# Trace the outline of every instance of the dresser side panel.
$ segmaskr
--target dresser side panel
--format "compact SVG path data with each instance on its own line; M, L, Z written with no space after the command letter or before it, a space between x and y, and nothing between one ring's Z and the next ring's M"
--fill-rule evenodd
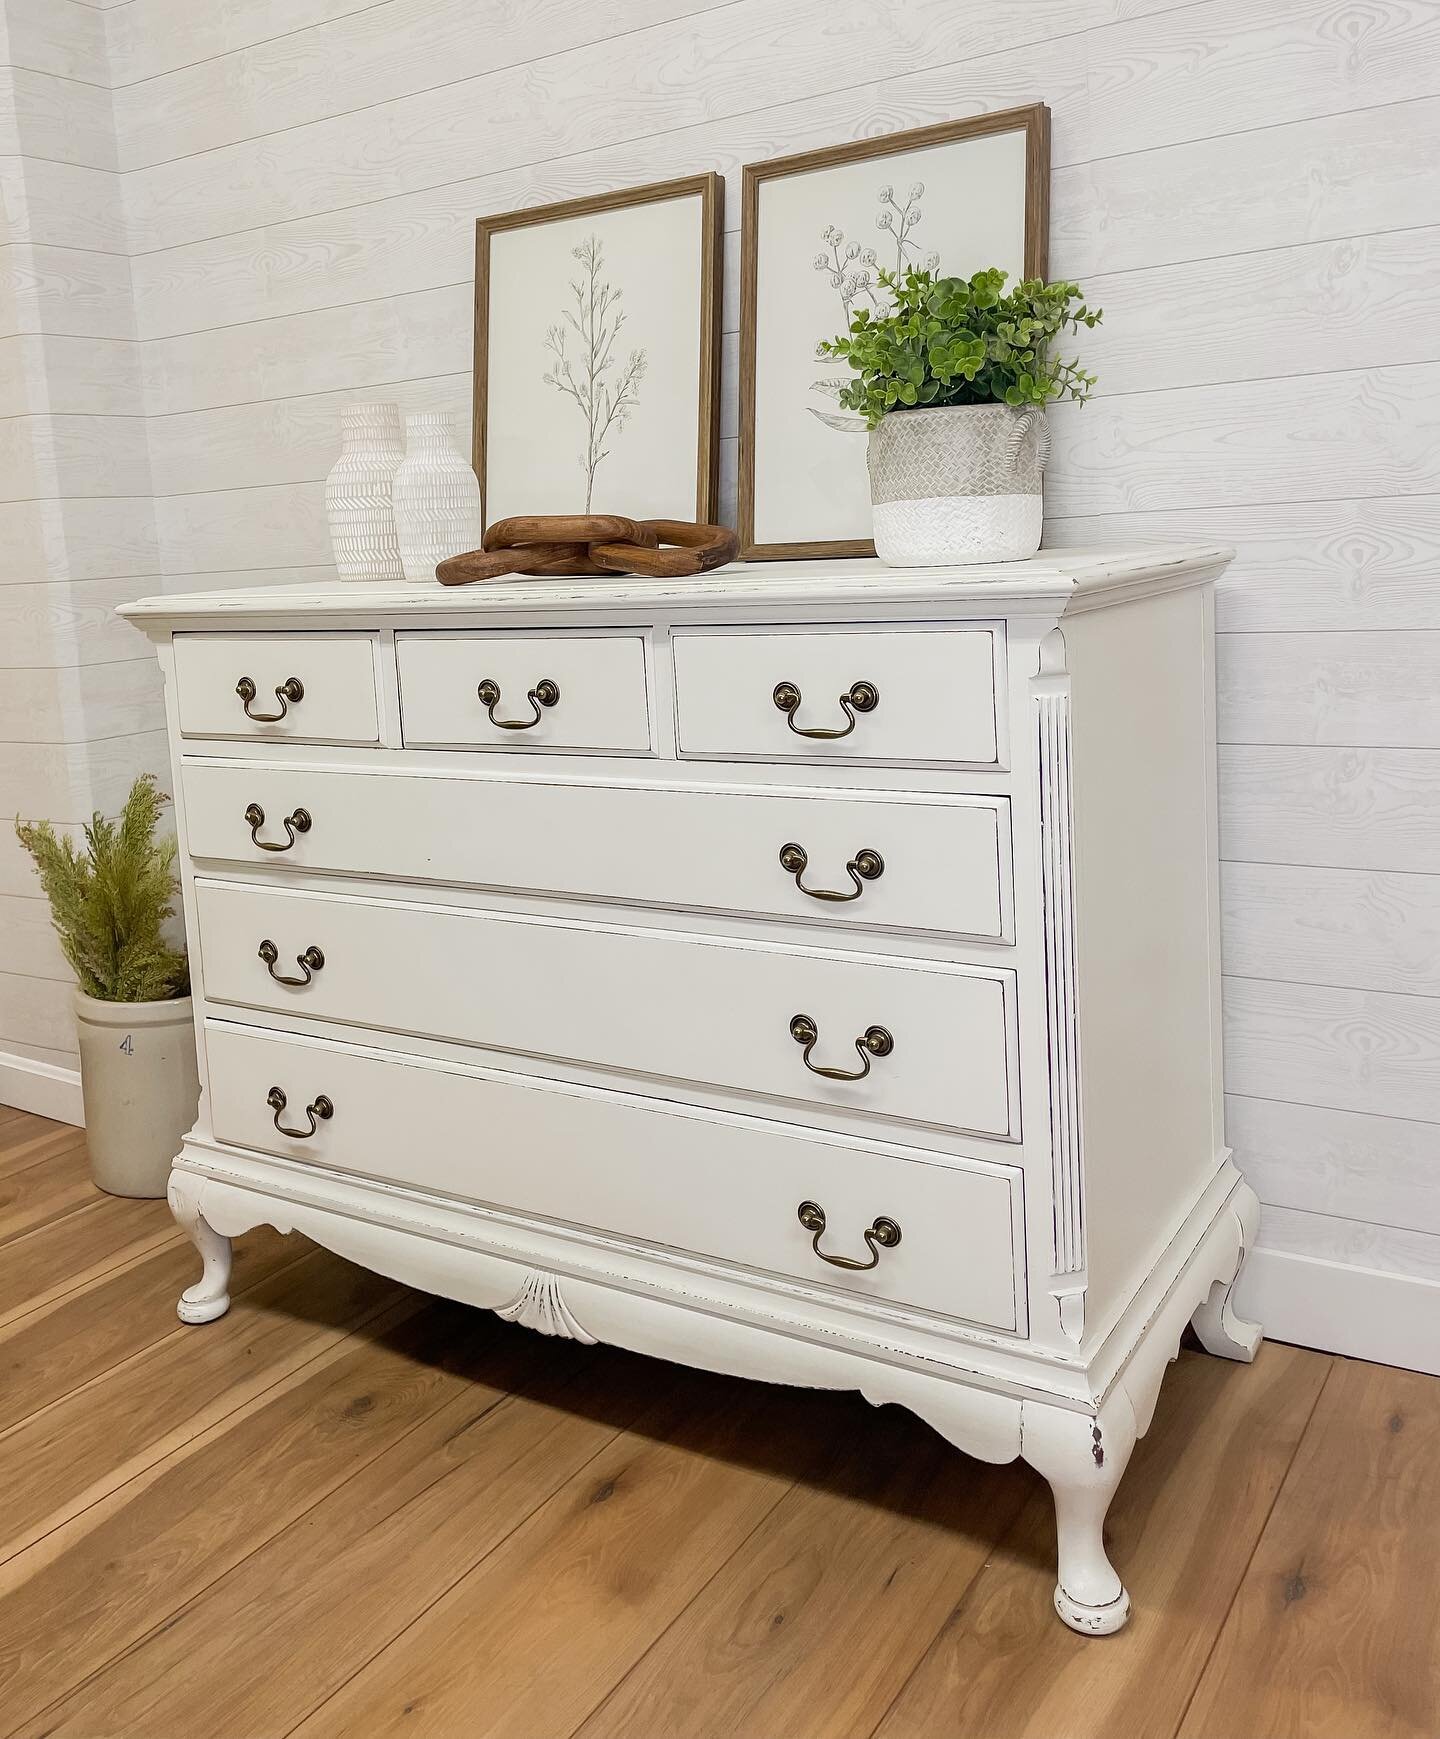
M1213 591L1204 586L1081 614L1062 622L1070 680L1075 919L1088 1285L1086 1330L1100 1330L1145 1278L1224 1155L1220 1106L1219 975L1214 797Z

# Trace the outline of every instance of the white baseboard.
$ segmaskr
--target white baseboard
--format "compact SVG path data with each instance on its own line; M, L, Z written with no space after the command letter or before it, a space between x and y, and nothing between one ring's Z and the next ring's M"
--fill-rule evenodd
M0 1104L13 1107L79 1127L84 1127L84 1113L78 1069L66 1069L52 1064L0 1051Z
M1440 1376L1440 1281L1365 1268L1261 1247L1250 1252L1234 1298L1239 1315L1259 1322L1268 1338Z

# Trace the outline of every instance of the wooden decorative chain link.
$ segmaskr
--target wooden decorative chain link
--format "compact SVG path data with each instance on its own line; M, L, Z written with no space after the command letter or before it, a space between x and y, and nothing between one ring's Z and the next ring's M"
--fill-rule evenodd
M739 544L735 532L721 526L660 519L640 521L617 515L517 516L497 522L485 532L482 549L453 557L437 565L436 576L443 585L456 586L518 573L547 577L634 574L657 578L688 577L723 565L734 558Z

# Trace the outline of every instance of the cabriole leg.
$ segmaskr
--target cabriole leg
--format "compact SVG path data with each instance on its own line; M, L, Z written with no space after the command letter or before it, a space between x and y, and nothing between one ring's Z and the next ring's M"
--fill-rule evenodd
M231 1267L231 1241L213 1230L187 1195L172 1184L168 1198L173 1215L194 1243L202 1258L203 1268L201 1279L182 1293L177 1305L177 1315L185 1324L201 1324L215 1320L224 1315L231 1304L228 1289Z
M1252 1362L1262 1338L1261 1326L1239 1317L1232 1308L1232 1291L1240 1276L1248 1253L1253 1247L1258 1229L1259 1203L1254 1191L1242 1184L1230 1203L1239 1227L1240 1247L1236 1271L1228 1281L1215 1281L1206 1300L1193 1315L1192 1324L1203 1346L1211 1354L1244 1362Z
M1108 1558L1103 1539L1103 1522L1136 1441L1135 1418L1126 1395L1119 1389L1097 1416L1026 1401L1024 1405L1023 1455L1051 1485L1057 1514L1058 1578L1054 1598L1056 1612L1069 1627L1083 1634L1109 1634L1123 1627L1129 1616L1130 1598Z

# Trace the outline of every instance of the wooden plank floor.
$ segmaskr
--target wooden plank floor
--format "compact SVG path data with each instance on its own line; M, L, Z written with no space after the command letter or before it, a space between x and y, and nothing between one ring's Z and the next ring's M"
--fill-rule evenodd
M172 1308L196 1261L162 1204L115 1201L87 1185L83 1137L38 1118L0 1113L0 1733L39 1739L270 1739L328 1736L547 1739L1275 1739L1433 1739L1440 1727L1440 1381L1273 1344L1248 1368L1183 1352L1111 1512L1112 1552L1136 1599L1131 1627L1115 1639L1079 1639L1052 1615L1053 1527L1048 1491L1027 1468L970 1462L901 1410L706 1376L611 1349L552 1341L369 1275L302 1241L262 1231L238 1241L233 1308L219 1324L183 1329Z

